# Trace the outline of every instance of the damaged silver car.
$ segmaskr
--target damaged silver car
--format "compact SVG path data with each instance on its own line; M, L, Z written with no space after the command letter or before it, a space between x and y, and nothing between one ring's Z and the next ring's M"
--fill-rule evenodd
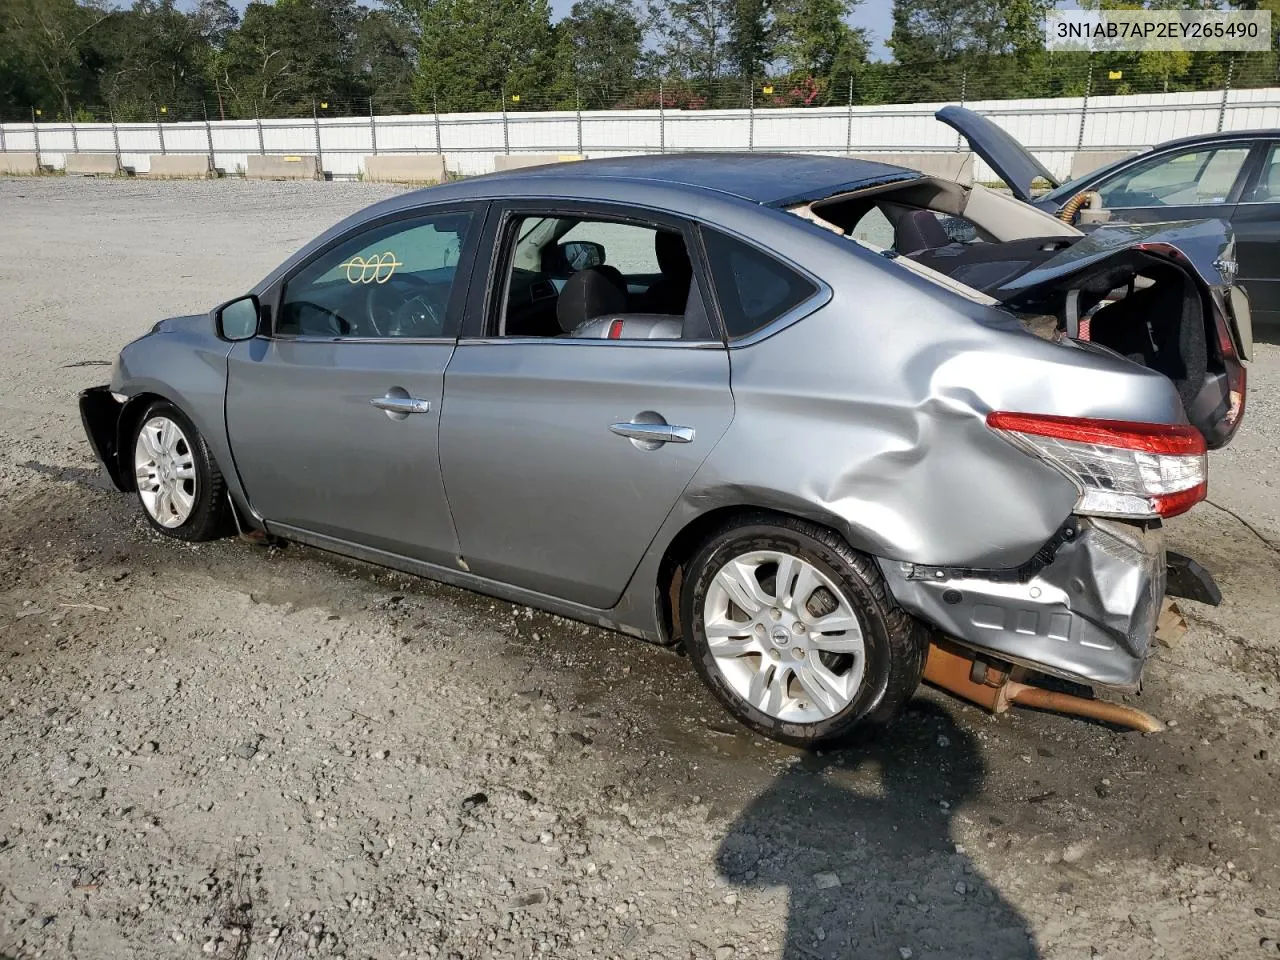
M81 414L93 448L118 488L136 492L150 525L176 539L202 540L232 531L293 540L669 644L681 644L715 696L747 726L788 743L814 744L891 717L905 705L935 655L959 661L973 684L1058 678L1070 689L1137 687L1166 592L1213 599L1213 581L1191 561L1166 555L1160 525L1207 495L1207 450L1227 443L1243 418L1250 317L1228 281L1233 239L1224 223L1103 227L1087 235L1023 203L905 169L850 159L773 155L672 155L579 162L477 178L386 200L340 223L283 263L247 294L204 315L166 320L122 350L109 384L82 393Z

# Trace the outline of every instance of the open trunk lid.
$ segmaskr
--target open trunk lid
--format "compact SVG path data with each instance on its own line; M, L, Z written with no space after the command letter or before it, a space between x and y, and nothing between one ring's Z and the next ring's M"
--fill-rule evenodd
M1234 239L1228 223L1218 220L1159 224L1107 224L987 292L1022 317L1053 316L1067 339L1106 347L1167 376L1177 388L1190 423L1198 428L1212 449L1226 444L1242 419L1246 376L1242 362L1252 344L1247 300L1234 285Z
M1028 203L1032 202L1031 185L1038 178L1045 180L1052 187L1060 186L1059 181L1021 144L1008 133L988 119L963 107L948 106L936 111L935 118L958 131L968 141L971 150L984 160L1009 187L1016 198Z
M1034 296L1036 290L1070 278L1123 252L1133 250L1162 257L1191 269L1220 309L1237 354L1243 359L1248 359L1252 349L1252 332L1247 297L1233 284L1236 272L1234 235L1228 223L1221 220L1131 224L1113 223L1100 226L1048 259L988 292L1011 307L1020 299Z

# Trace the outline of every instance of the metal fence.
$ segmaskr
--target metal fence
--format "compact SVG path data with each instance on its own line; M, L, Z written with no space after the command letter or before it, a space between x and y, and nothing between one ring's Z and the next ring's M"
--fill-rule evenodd
M650 109L499 111L459 113L332 115L318 101L310 117L230 120L170 120L159 112L153 122L32 121L0 124L0 151L37 153L42 165L59 169L71 153L114 154L122 167L146 173L152 154L204 154L228 176L244 171L250 154L316 154L326 175L342 178L361 176L364 155L444 153L449 170L463 176L492 171L494 154L610 155L713 150L813 152L835 154L855 152L944 152L962 149L957 133L932 118L938 106L958 101L990 117L1036 153L1055 175L1066 176L1074 153L1082 149L1135 150L1179 136L1219 130L1280 127L1280 83L1270 87L1147 94L980 100L959 98L912 104L797 106L756 105L728 109L668 108L665 95ZM980 181L994 178L980 163L975 172Z
M1280 50L1263 53L1096 53L1031 51L1024 54L966 55L948 60L864 63L833 76L795 74L773 77L621 75L602 81L575 74L563 63L537 82L511 77L493 89L476 89L429 76L407 59L398 74L382 76L371 98L310 86L304 70L281 70L277 76L229 88L224 78L158 76L151 87L135 77L122 89L105 79L95 93L101 100L21 104L0 98L0 121L46 120L120 123L310 118L312 114L351 117L480 113L510 113L653 109L680 110L762 110L1068 97L1100 97L1280 87ZM366 81L353 77L347 88Z

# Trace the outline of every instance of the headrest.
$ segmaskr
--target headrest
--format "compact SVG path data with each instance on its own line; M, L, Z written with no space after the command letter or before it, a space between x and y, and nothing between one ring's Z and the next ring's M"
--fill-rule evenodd
M655 235L655 254L660 269L663 275L678 280L692 276L692 269L682 234L659 230Z
M926 210L913 210L900 217L895 226L895 251L905 255L948 245L952 241L934 214Z
M563 332L570 333L582 324L598 317L625 312L627 308L626 294L601 270L593 267L575 273L566 282L558 298L556 310L557 320Z

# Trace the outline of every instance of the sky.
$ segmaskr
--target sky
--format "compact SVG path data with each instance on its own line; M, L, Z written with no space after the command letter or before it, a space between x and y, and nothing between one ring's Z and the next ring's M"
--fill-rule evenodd
M892 0L861 0L850 21L853 26L866 29L871 45L871 58L877 60L889 59L889 53L883 43L890 31L892 22L891 17ZM554 15L558 18L565 16L571 7L573 0L550 0ZM242 12L249 0L232 0L232 5Z

